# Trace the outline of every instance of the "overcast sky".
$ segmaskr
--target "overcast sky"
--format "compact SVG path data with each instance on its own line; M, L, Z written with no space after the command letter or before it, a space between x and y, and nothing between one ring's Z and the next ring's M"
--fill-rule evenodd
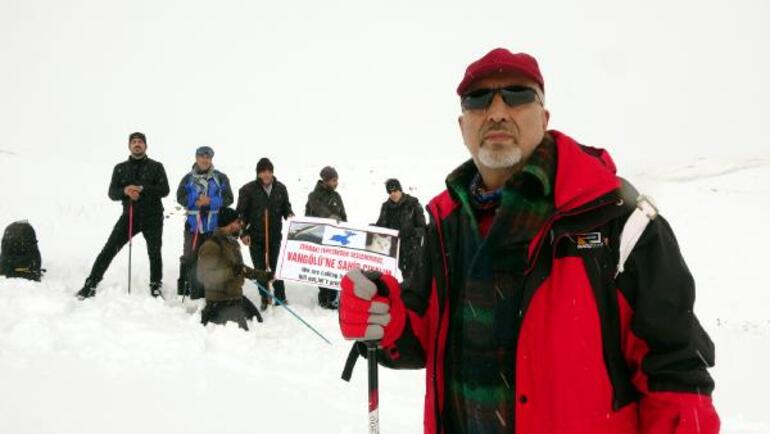
M265 154L285 165L290 158L322 163L355 164L389 157L387 162L425 169L434 157L439 172L467 157L457 128L458 100L454 92L466 65L496 46L532 53L539 60L546 82L546 105L552 111L551 125L585 143L609 148L622 168L667 165L699 158L770 158L770 29L770 1L602 1L556 2L410 1L390 0L262 2L236 1L80 1L0 0L0 127L4 133L0 150L72 161L115 161L125 157L127 134L136 129L147 133L150 154L164 161L191 161L194 147L203 144L213 145L223 160L251 166Z

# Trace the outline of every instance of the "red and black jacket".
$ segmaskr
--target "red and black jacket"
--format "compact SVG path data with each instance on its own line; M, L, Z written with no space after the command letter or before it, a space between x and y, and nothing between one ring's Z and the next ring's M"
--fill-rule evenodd
M615 278L620 233L635 204L634 189L615 175L614 165L605 151L579 145L566 135L551 130L557 146L557 168L554 190L555 212L529 246L529 264L517 313L515 430L516 434L637 434L717 434L720 423L710 397L714 384L706 368L714 365L714 346L693 313L695 283L682 257L673 232L661 216L650 223L625 264L625 271ZM458 231L465 216L459 201L447 189L427 205L431 220L425 239L423 264L415 279L404 286L402 296L407 311L404 329L394 342L383 342L380 364L397 369L426 368L425 433L443 433L442 416L444 405L444 362L454 255L464 234ZM603 241L587 245L580 241L587 233Z

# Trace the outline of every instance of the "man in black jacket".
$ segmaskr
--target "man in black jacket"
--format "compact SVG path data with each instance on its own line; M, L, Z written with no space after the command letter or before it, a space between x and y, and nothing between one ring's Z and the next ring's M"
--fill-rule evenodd
M332 166L325 166L320 173L320 178L317 182L315 189L308 195L308 199L306 205L305 215L309 217L331 218L340 221L347 221L347 217L341 197L336 190L338 183L338 173ZM336 309L338 304L337 298L337 293L334 289L319 287L318 300L321 307L328 309Z
M118 164L114 168L108 194L109 198L114 201L122 201L123 211L105 245L99 254L83 287L77 294L79 298L84 299L95 295L95 289L113 259L129 239L129 225L132 229L131 237L141 231L146 241L150 263L150 292L154 297L161 296L162 278L162 259L161 254L163 219L163 207L161 199L169 194L169 186L166 174L162 164L146 156L146 136L142 133L136 132L129 135L129 144L130 156L128 160Z
M261 158L256 165L257 179L244 185L239 191L237 211L246 225L241 238L242 242L249 247L253 265L255 269L266 270L275 270L279 254L282 236L282 220L290 218L294 216L285 185L277 180L273 173L274 169L272 162L267 158ZM273 281L274 296L282 303L286 303L285 288L282 280ZM261 309L265 310L269 301L268 295L261 292ZM268 281L259 279L260 284L267 289Z
M392 178L386 181L386 189L389 199L382 204L380 215L375 226L391 228L399 231L400 246L399 251L399 266L406 281L419 260L418 250L422 243L422 239L425 231L426 223L422 207L417 198L403 192L398 179Z

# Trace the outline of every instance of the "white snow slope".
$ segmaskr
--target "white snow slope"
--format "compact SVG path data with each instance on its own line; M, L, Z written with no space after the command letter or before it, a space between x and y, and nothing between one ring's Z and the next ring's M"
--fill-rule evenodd
M5 170L0 173L0 185L10 186L0 206L1 222L27 216L37 228L47 274L41 284L0 277L0 433L190 433L231 432L352 433L366 431L366 374L361 363L350 385L338 379L349 347L337 330L336 315L314 306L315 288L289 285L288 296L294 309L334 342L329 347L286 312L271 307L263 324L254 324L248 333L233 326L200 326L200 303L178 300L173 290L181 241L180 217L166 219L164 266L167 300L152 299L147 292L148 266L142 237L134 245L134 293L126 295L127 248L117 257L94 298L80 303L74 296L121 208L105 198L107 168L69 172L63 184L39 183L17 188L14 181L35 172L50 171L68 162L33 162L32 155L0 154ZM767 313L768 293L760 275L767 234L759 230L769 214L770 166L754 162L696 162L688 167L630 174L640 189L655 196L663 213L672 223L698 285L696 312L716 343L717 356L715 401L727 433L770 433L770 421L762 391L770 382L770 317ZM415 433L421 430L424 371L380 371L382 430L394 433ZM376 219L385 171L359 168L343 171L341 191L356 221ZM308 179L287 181L296 211L301 209L315 172L297 167ZM441 174L431 171L405 178L405 187L426 202L430 195L422 186ZM71 184L83 186L75 198L65 186ZM249 284L244 291L257 301L257 290ZM236 184L249 173L231 173Z

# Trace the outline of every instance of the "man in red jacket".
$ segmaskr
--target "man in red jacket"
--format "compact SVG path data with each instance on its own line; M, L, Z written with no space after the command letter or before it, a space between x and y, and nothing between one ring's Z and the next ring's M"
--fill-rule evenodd
M390 276L352 270L343 280L339 316L343 336L356 341L378 340L380 364L395 368L426 368L425 432L451 434L477 433L558 434L713 434L719 431L719 420L710 397L714 384L706 369L714 364L714 346L693 313L694 285L669 224L627 182L616 176L614 164L606 151L581 145L565 134L548 129L549 114L544 105L544 81L535 58L497 48L470 65L457 89L462 110L458 123L471 158L447 177L447 189L428 204L431 221L425 238L422 264L404 289ZM626 241L634 227L642 233L637 241Z

